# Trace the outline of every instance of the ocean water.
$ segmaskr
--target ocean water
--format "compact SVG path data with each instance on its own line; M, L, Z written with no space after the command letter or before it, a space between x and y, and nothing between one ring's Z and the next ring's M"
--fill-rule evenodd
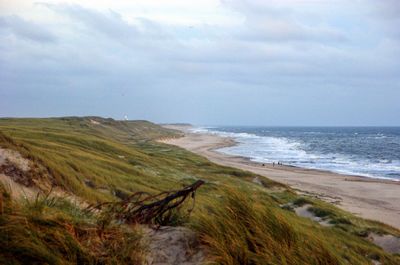
M345 174L387 179L400 180L400 127L199 127L193 129L193 132L205 132L233 138L237 141L238 145L217 150L226 154L243 156L257 162L271 163L280 161L284 164L314 169L320 169Z

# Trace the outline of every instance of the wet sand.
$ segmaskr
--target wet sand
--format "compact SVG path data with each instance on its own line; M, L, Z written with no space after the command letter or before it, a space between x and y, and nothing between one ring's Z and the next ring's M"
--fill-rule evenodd
M245 158L227 155L217 152L216 149L236 144L233 139L207 134L190 133L187 126L174 126L170 125L166 127L183 131L186 135L182 138L162 140L166 143L176 145L198 154L206 157L211 161L222 165L234 167L250 171L288 185L300 193L304 193L308 195L313 196L334 204L343 209L362 217L382 222L400 229L400 182L339 174L326 171L307 169L289 166L275 166L253 162Z

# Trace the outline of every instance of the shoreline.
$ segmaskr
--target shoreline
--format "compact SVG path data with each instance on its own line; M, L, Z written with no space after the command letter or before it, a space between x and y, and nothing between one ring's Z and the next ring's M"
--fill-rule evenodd
M163 126L184 132L184 136L180 138L161 140L161 142L178 146L208 158L212 162L226 166L235 167L244 170L250 171L273 180L286 184L301 194L315 197L334 204L343 209L361 217L379 221L400 229L400 185L399 181L342 174L318 169L310 169L287 165L274 165L252 161L248 158L239 156L234 156L217 151L217 149L234 145L238 143L234 139L205 133L193 133L189 131L192 126L168 125Z
M387 182L396 184L400 184L400 179L395 179L387 177L381 177L362 175L358 175L355 173L336 172L328 169L316 168L310 168L294 165L285 164L277 165L277 162L275 162L275 168L283 167L290 168L295 168L303 170L308 170L322 172L320 173L336 174L344 176L360 178L360 181L368 181ZM214 148L210 148L210 150L214 151L220 154L231 157L241 158L252 163L260 165L263 164L273 167L272 162L261 162L255 161L248 157L240 155L234 155L218 151L218 150L226 147L230 147L241 144L232 137L230 136L221 136L216 134L204 132L197 132L193 134L203 134L222 138L228 140L226 145L217 146ZM191 125L167 125L163 126L168 128L178 130L187 133L194 133L190 131L191 128L195 128Z
M218 151L218 150L222 148L234 146L240 144L234 138L228 137L224 137L216 135L204 133L195 133L198 134L205 134L227 139L227 143L220 146L215 146L214 148L210 148L209 150L225 156L234 158L238 158L242 159L246 161L246 163L253 164L259 166L263 165L269 167L279 170L280 169L288 170L293 169L298 169L303 171L307 171L307 170L321 173L330 174L335 174L347 177L355 178L347 181L377 182L385 182L400 185L400 180L387 178L383 177L377 177L367 176L352 174L347 174L328 170L315 168L310 168L292 165L284 164L279 165L275 162L275 167L272 163L264 162L259 162L251 160L251 158L243 156L237 155L233 155ZM186 133L191 133L190 131Z

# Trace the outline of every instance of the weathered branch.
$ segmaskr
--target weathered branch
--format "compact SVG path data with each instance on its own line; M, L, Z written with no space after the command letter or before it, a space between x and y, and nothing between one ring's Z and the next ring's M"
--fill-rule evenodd
M190 196L194 199L195 193L198 188L204 184L204 180L199 180L194 183L182 189L177 191L163 192L157 195L149 195L143 192L138 192L133 194L126 199L120 202L108 202L88 207L88 210L98 209L102 211L106 222L115 219L128 223L155 224L161 224L166 217L170 216L171 210L178 209L185 200Z

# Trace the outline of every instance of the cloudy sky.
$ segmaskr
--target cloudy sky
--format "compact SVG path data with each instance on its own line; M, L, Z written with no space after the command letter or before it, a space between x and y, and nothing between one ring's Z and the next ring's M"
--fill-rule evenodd
M126 115L131 119L146 119L158 122L190 122L195 124L266 125L400 125L400 1L396 0L205 0L198 1L176 0L112 0L58 1L0 0L0 116L41 116L97 115L121 119Z

